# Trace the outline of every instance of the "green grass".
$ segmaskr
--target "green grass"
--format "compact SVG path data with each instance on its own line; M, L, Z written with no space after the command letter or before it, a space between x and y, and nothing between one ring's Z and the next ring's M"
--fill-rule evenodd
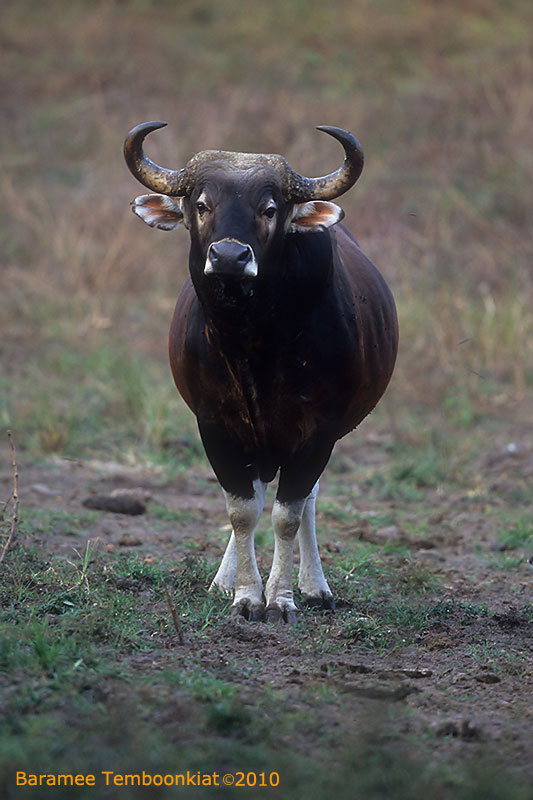
M284 796L303 797L308 790L320 798L332 790L322 758L309 754L309 744L319 746L326 760L333 758L337 768L332 779L338 797L347 797L339 773L377 798L383 790L382 761L367 760L374 741L366 728L346 741L343 731L323 730L324 720L343 700L332 684L304 688L298 702L267 684L242 684L243 675L252 677L260 662L228 654L223 661L205 662L201 647L225 620L230 602L205 592L215 568L203 559L188 557L175 563L147 561L135 555L103 555L89 546L71 563L53 557L44 560L36 551L18 546L10 555L10 568L1 585L0 596L6 625L0 643L0 684L20 688L6 693L0 732L2 747L0 774L6 797L16 796L12 788L13 768L33 772L50 772L50 765L66 760L73 771L99 774L101 769L132 773L142 764L146 772L180 773L188 769L208 771L208 764L227 771L277 772L282 776ZM347 607L331 618L303 611L292 640L303 652L318 658L354 647L383 654L404 646L435 622L481 618L490 613L485 606L435 599L436 584L430 573L401 556L375 557L368 554L347 559L328 573L333 589L358 609ZM389 724L384 718L374 730L384 737L380 752L389 769L386 785L395 788L398 797L422 795L422 786L441 786L444 798L470 785L469 771L461 768L450 782L443 772L427 766L422 774L418 758L404 771L401 740L386 733ZM178 647L166 602L165 585L169 588L186 633L186 644ZM498 670L517 675L512 658L485 650L485 655L502 664ZM520 798L520 783L511 783L504 797ZM69 797L89 797L80 788ZM156 797L172 796L163 789Z
M506 526L499 531L500 546L502 550L513 550L530 548L533 543L533 524L530 518L526 517L521 517L512 524Z
M156 519L156 528L157 526L157 522L163 522L189 523L197 518L197 512L191 511L186 511L178 509L171 509L158 505L154 503L150 503L148 511L150 518Z
M74 514L61 510L23 508L20 517L19 530L22 535L30 537L37 533L44 533L52 536L56 534L69 535L76 537L81 536L89 530L97 518L96 512L85 511Z
M479 645L472 646L471 651L471 655L476 665L476 670L480 666L484 669L502 677L509 677L526 678L529 672L529 667L527 655L524 651L518 651L493 647L490 643L485 642ZM531 609L529 609L529 617L531 617ZM528 614L526 610L524 617Z
M130 463L149 462L167 467L179 465L183 472L203 455L193 416L185 410L168 374L168 368L159 361L148 362L123 351L120 346L112 347L109 343L90 348L55 348L37 363L29 360L17 381L17 390L11 381L0 382L4 392L4 418L18 431L24 431L24 436L17 436L18 445L27 447L34 456L57 453L72 458L111 455L121 448L123 460Z

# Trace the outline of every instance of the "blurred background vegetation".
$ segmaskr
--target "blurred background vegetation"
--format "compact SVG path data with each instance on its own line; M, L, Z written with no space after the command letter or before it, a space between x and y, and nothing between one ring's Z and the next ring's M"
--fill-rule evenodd
M531 153L533 5L527 0L330 0L271 0L267 3L202 0L46 0L8 0L2 4L1 47L0 300L0 425L13 427L18 443L34 456L56 452L73 456L109 450L127 459L155 458L167 441L195 427L172 389L166 358L166 334L175 298L187 272L188 236L150 230L131 215L128 204L142 189L127 172L121 153L124 136L133 125L150 119L166 119L170 126L150 139L147 150L157 162L176 169L199 149L214 148L283 153L296 169L312 176L332 170L339 160L339 147L313 128L320 123L348 128L362 141L368 163L358 186L341 200L349 226L390 282L399 304L402 340L398 369L388 397L387 423L402 427L402 414L439 414L466 427L478 420L522 413L530 399L533 374L533 287L531 221L533 162Z

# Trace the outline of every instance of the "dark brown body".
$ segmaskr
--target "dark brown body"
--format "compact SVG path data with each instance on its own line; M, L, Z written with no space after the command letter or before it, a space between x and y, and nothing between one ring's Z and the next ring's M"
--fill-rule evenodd
M374 408L387 387L393 371L398 345L398 327L394 301L385 280L361 250L345 226L340 224L319 234L302 234L310 244L315 244L319 236L331 237L332 264L330 274L319 277L325 284L317 287L318 296L308 303L301 288L291 297L282 296L274 306L252 314L250 318L237 311L236 330L222 333L207 321L191 280L187 281L177 302L171 326L169 343L171 368L178 390L199 420L223 426L229 437L240 443L245 460L254 466L252 479L272 480L278 468L286 466L295 458L300 471L301 454L304 460L318 458L316 469L311 469L304 488L288 492L309 491L327 462L334 442L356 427ZM223 486L230 492L235 488L219 474Z

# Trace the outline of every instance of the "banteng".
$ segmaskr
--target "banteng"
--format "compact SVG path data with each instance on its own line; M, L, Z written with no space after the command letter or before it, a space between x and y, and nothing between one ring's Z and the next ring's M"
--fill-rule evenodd
M170 330L170 362L177 389L195 414L206 453L225 494L227 508L233 531L213 585L224 591L234 590L233 612L251 620L295 620L292 575L294 541L298 534L300 554L298 585L307 603L333 610L333 597L322 570L315 534L315 505L319 481L336 441L355 428L375 407L390 380L396 357L398 333L395 306L388 285L341 222L343 211L331 201L347 191L357 180L363 168L363 153L357 140L345 130L329 127L318 128L338 140L346 152L343 165L329 176L311 179L301 176L280 155L260 155L206 150L195 155L182 170L169 170L156 165L143 152L143 139L165 123L151 122L134 127L125 141L125 158L134 177L156 193L138 196L132 210L151 226L170 231L182 223L190 233L190 275L178 299ZM274 554L270 575L264 589L255 558L254 531L263 507L266 485L280 474L273 510Z

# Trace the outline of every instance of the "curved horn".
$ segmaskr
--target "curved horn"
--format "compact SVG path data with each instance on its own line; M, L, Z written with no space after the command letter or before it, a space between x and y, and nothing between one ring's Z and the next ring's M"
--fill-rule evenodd
M134 176L148 188L160 193L173 196L179 196L185 194L185 185L186 170L170 170L159 166L150 160L143 151L143 141L148 134L167 125L166 122L153 121L140 124L129 131L124 143L124 155L127 165Z
M341 195L350 189L358 179L362 171L364 163L364 155L360 143L351 133L339 128L328 126L318 126L317 129L330 135L341 143L345 151L345 159L342 165L334 172L324 177L308 178L294 173L294 182L291 193L291 199L300 202L311 200L331 200Z

